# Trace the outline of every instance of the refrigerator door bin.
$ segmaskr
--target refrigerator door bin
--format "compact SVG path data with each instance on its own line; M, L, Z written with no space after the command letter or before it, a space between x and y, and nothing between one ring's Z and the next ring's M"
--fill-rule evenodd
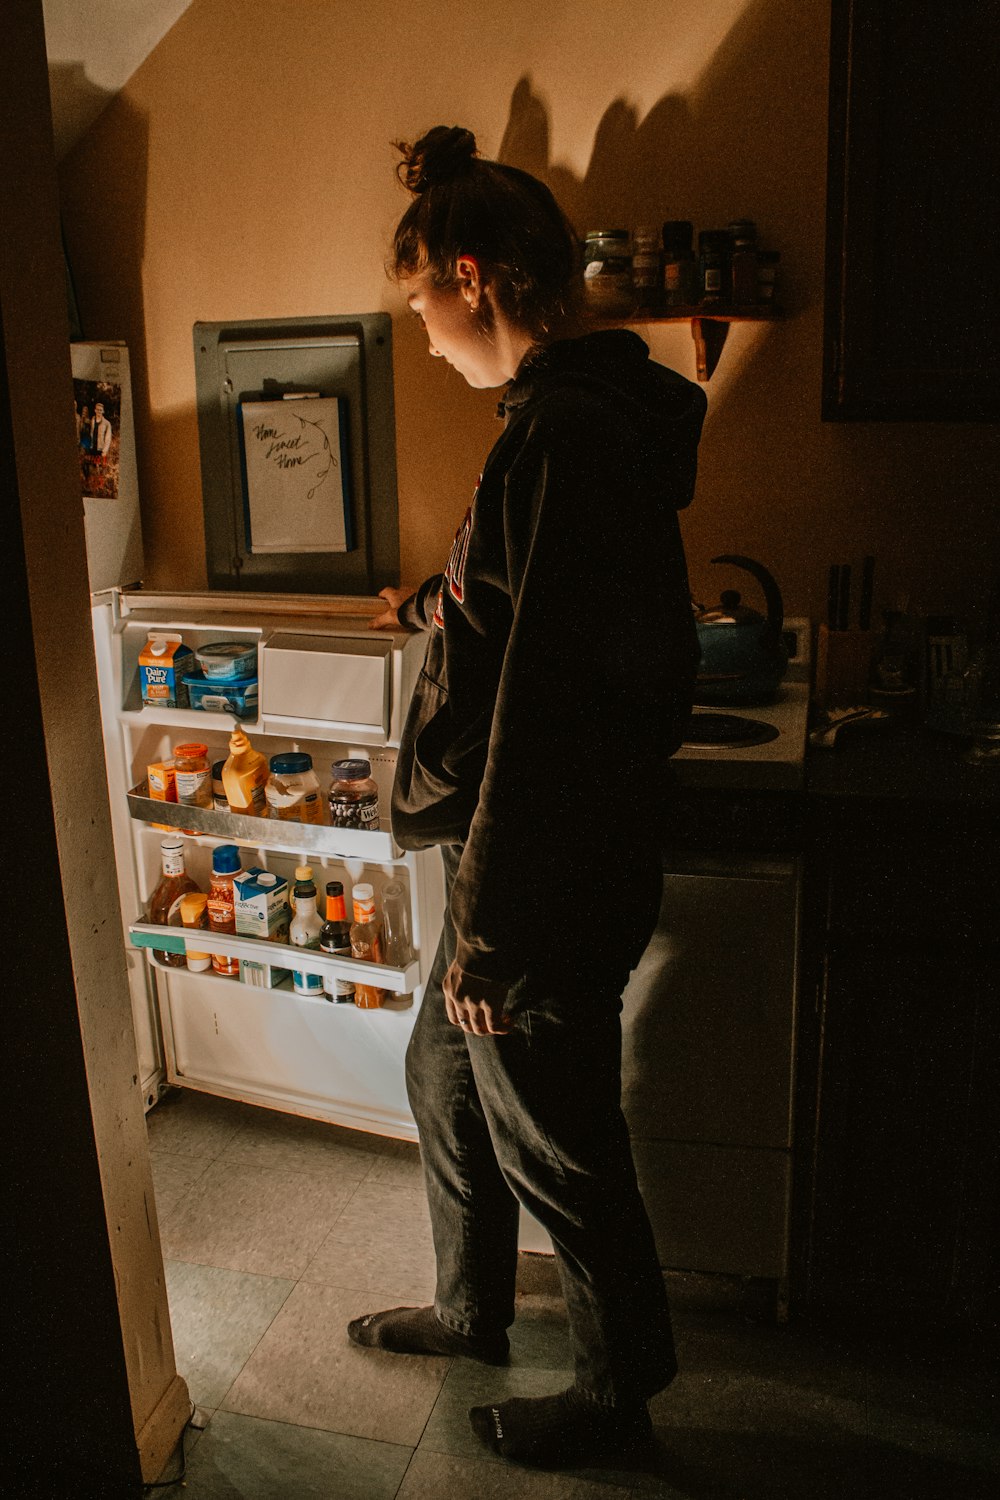
M340 828L238 814L153 799L148 796L148 783L144 780L126 793L130 816L138 822L153 825L165 824L182 832L205 835L223 842L243 844L296 854L305 853L363 859L369 862L386 862L401 859L402 852L387 829L375 831Z
M331 958L314 949L306 949L250 937L213 933L207 929L189 929L137 921L129 925L129 935L134 946L154 950L181 953L189 947L196 952L210 951L281 968L324 975L339 975L400 993L410 994L420 982L420 966L417 957L401 968L346 958ZM229 977L223 982L232 985L239 982ZM165 971L180 974L183 970Z

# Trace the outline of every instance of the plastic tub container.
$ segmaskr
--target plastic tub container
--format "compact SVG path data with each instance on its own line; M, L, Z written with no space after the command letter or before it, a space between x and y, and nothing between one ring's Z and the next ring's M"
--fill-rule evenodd
M195 654L199 667L206 677L227 680L256 677L257 653L256 644L239 641L217 641L195 648Z
M199 676L185 676L184 682L188 689L191 709L222 713L242 719L253 719L257 717L258 707L258 678L210 678Z

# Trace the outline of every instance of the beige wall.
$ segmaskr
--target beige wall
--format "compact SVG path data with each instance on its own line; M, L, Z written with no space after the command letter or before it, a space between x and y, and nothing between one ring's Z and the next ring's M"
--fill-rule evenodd
M403 577L415 581L439 567L496 428L492 394L471 392L441 361L433 361L381 269L391 231L407 200L394 178L390 141L444 121L472 127L483 149L547 178L578 228L689 217L701 228L752 215L766 243L782 251L784 320L773 327L733 327L711 386L698 498L683 522L695 595L707 600L724 582L708 562L719 550L745 552L772 567L792 612L822 613L827 563L879 554L882 604L907 595L913 607L932 611L983 596L989 555L984 526L996 537L996 507L984 498L998 457L995 429L939 424L824 424L819 421L826 132L828 0L548 0L508 0L496 9L440 0L386 0L376 8L341 0L196 0L62 167L67 236L87 337L123 336L132 347L148 582L194 588L205 582L191 332L194 321L390 309L394 316ZM693 345L683 325L649 330L653 355L694 378Z

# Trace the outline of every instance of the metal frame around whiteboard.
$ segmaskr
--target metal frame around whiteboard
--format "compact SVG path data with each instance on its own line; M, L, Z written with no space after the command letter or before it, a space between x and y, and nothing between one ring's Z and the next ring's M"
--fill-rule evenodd
M391 325L388 313L372 313L279 319L195 323L193 333L208 581L210 589L373 596L383 587L399 583L398 504L396 474ZM307 390L344 398L348 404L351 506L355 546L347 553L251 554L245 537L243 493L237 424L240 400Z

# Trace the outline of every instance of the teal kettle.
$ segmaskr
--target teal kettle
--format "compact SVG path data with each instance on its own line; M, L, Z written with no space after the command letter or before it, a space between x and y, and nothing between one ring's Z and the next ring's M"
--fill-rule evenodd
M776 580L763 565L745 556L725 554L712 559L712 563L733 565L751 574L763 592L767 616L743 604L737 590L722 590L719 604L710 608L695 605L695 620L701 656L695 688L695 702L706 706L749 706L770 702L776 695L787 668L787 651L782 640L783 602Z

